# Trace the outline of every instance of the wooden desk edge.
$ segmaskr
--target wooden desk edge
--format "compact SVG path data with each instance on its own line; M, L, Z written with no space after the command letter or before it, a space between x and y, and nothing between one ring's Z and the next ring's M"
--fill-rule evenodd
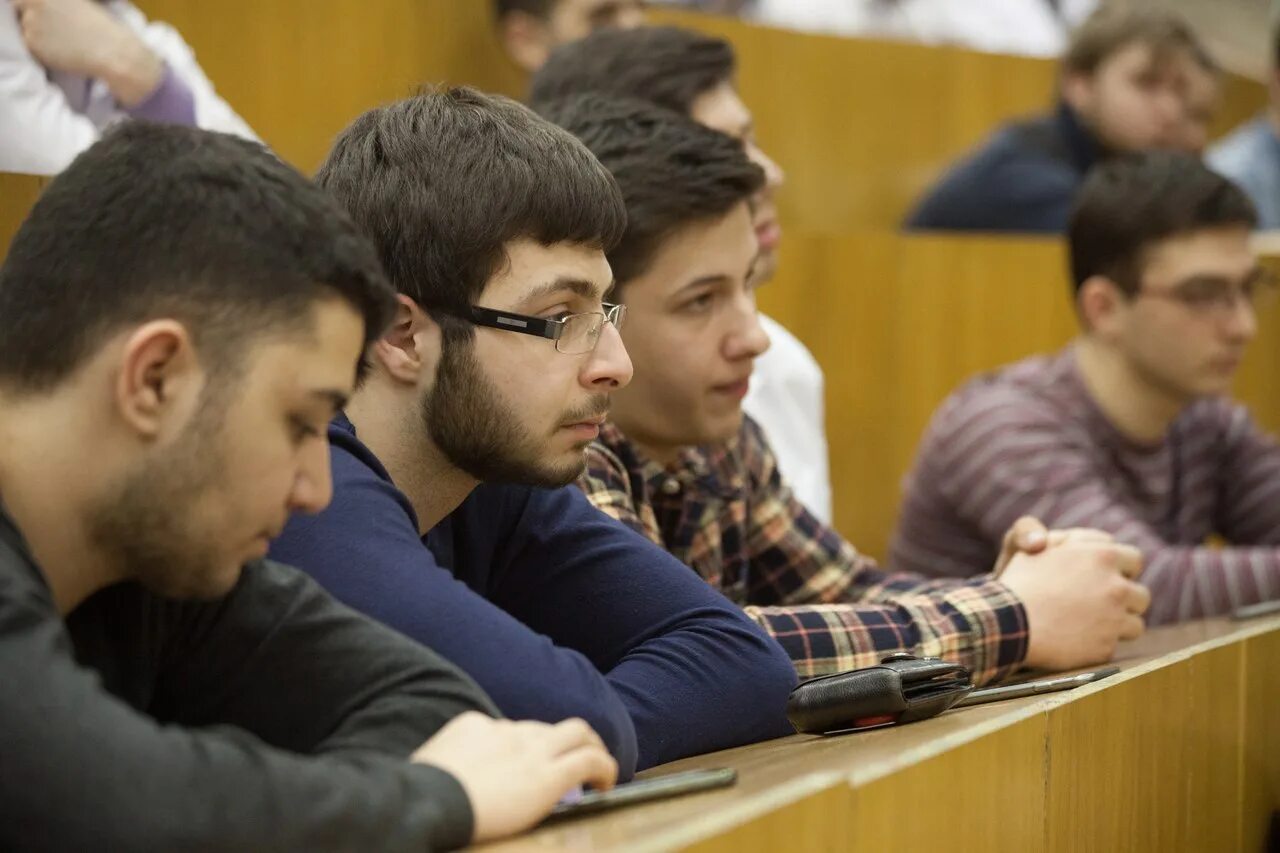
M853 787L860 787L1029 719L1085 698L1120 683L1129 681L1227 645L1243 642L1254 637L1280 630L1280 615L1240 622L1238 627L1221 636L1210 638L1180 649L1175 649L1126 667L1110 677L1069 690L1046 694L997 717L984 721L953 735L936 739L905 750L890 760L879 762L873 766L856 768L847 774L847 781Z

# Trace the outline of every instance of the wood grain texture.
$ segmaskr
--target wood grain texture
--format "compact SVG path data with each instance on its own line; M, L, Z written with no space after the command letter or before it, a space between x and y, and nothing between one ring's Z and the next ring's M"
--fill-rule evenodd
M47 180L39 177L0 172L0 262L7 255L10 242L38 197Z
M1037 715L855 789L853 809L856 815L852 836L854 850L967 850L1016 853L1037 849L1042 845L1045 823L1047 716Z
M781 850L910 850L1197 851L1255 851L1276 797L1280 756L1274 722L1280 711L1275 672L1280 671L1280 617L1244 623L1218 619L1153 630L1139 642L1124 644L1116 657L1122 674L1075 690L957 710L920 723L830 738L797 736L682 760L641 774L652 776L699 768L734 767L741 776L736 788L627 809L542 829L492 848L503 852L559 849L696 850L710 853Z
M1245 682L1243 705L1244 748L1240 757L1240 773L1243 804L1239 833L1242 843L1241 849L1251 852L1264 850L1273 812L1280 812L1280 631L1261 634L1246 641L1244 651ZM1271 843L1280 843L1278 838Z
M410 94L425 83L467 83L491 91L517 96L524 94L523 76L503 55L492 30L490 2L478 0L229 0L141 0L138 4L150 18L169 23L181 32L219 92L273 149L304 172L312 173L326 155L335 135L365 110Z

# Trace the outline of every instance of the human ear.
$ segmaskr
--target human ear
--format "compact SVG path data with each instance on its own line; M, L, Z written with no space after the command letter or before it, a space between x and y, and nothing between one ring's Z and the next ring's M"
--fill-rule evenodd
M124 342L115 388L115 405L122 418L143 438L153 439L161 435L169 424L190 414L205 385L206 374L199 362L190 334L184 325L176 320L166 319L148 322L134 330Z
M371 349L373 358L394 381L417 385L425 367L433 367L439 356L441 332L438 324L415 302L401 293L397 298L397 307L390 328L373 345Z
M1077 298L1077 306L1086 330L1108 339L1116 333L1122 310L1127 301L1119 286L1110 278L1100 275L1095 275L1086 280L1080 287Z

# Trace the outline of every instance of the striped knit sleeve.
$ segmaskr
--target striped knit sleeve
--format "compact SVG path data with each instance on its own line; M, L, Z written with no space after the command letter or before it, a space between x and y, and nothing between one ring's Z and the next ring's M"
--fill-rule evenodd
M1217 547L1171 543L1108 487L1089 440L1077 426L1064 425L1056 412L1014 395L991 397L961 414L938 447L940 486L959 514L995 543L1018 517L1030 514L1052 528L1089 527L1101 529L1142 550L1146 567L1141 579L1153 596L1147 622L1159 624L1223 614L1239 606L1280 597L1280 551L1270 545ZM1235 531L1272 527L1263 542L1275 541L1275 507L1249 508L1261 499L1274 504L1277 484L1276 462L1271 457L1264 467L1271 471L1268 486L1240 472L1254 464L1243 448L1237 454L1239 482L1229 490L1236 495L1231 515ZM1210 488L1220 456L1199 451L1184 463L1183 480Z

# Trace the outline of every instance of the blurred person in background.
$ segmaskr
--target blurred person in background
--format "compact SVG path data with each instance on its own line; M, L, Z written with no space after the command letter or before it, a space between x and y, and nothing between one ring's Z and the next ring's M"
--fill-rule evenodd
M644 25L647 0L494 0L495 20L500 40L505 51L518 66L531 73L537 70L557 47L578 40L599 29L607 27L630 28Z
M1189 57L1184 67L1185 83L1182 131L1178 137L1177 147L1189 153L1203 155L1208 145L1212 125L1222 104L1223 92L1223 72L1221 67L1207 51L1200 49Z
M982 570L1000 549L1005 523L1030 513L1052 527L1095 527L1144 552L1153 624L1226 614L1237 607L1280 597L1280 447L1229 394L1231 382L1257 329L1258 313L1274 300L1275 282L1249 245L1256 212L1242 190L1186 152L1144 152L1115 157L1092 172L1081 191L1067 236L1080 333L1074 343L1053 355L1037 356L974 379L950 396L936 412L906 483L904 502L890 557L893 566L939 576L965 577ZM1214 536L1228 547L1206 544Z
M1272 33L1272 64L1269 84L1270 104L1261 115L1238 129L1215 145L1207 156L1208 163L1218 171L1238 184L1248 194L1258 210L1258 226L1262 229L1280 229L1280 25Z
M985 143L954 167L927 193L906 222L907 229L1061 233L1065 230L1073 199L1090 168L1113 153L1164 148L1180 148L1186 145L1187 70L1204 50L1183 20L1163 11L1102 7L1077 31L1063 59L1059 85L1059 103L1052 114L1001 128Z
M0 171L47 175L57 174L112 124L130 117L198 127L256 139L252 130L217 93L179 33L164 23L149 22L140 10L123 0L0 0L0 153Z

